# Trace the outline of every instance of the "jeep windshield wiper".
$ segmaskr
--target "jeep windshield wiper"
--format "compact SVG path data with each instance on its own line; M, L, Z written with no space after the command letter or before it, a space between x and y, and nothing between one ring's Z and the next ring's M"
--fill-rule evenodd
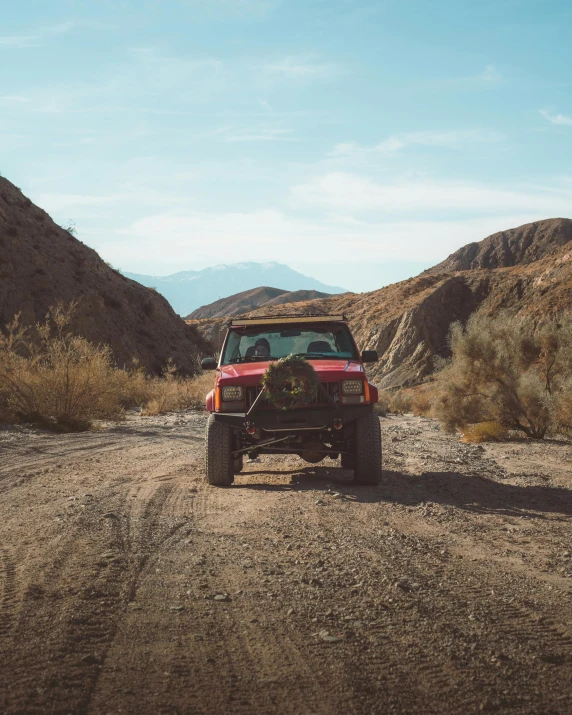
M321 358L326 359L330 358L337 359L343 359L338 354L334 353L305 352L303 353L298 353L294 354L295 357L314 358Z
M254 355L250 356L242 356L233 358L228 361L231 363L237 363L254 362L263 361L276 360L280 358L269 356L257 356Z

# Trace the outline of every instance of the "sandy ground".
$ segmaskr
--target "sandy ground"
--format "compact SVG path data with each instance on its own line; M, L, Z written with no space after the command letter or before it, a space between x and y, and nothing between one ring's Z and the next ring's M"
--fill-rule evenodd
M247 465L230 490L207 487L202 476L205 415L189 413L158 418L137 418L87 434L53 435L23 429L0 431L0 713L572 713L572 444L563 442L462 445L428 419L411 417L383 419L384 480L379 488L353 487L350 474L329 461L313 467L296 458L266 457Z

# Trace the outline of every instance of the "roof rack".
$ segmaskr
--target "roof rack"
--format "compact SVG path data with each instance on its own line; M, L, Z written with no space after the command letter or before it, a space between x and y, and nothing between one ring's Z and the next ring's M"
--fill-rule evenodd
M287 323L310 323L347 321L347 318L341 314L331 315L309 314L289 314L281 316L260 316L249 318L239 318L230 320L230 325L234 327L242 327L252 325L269 325Z

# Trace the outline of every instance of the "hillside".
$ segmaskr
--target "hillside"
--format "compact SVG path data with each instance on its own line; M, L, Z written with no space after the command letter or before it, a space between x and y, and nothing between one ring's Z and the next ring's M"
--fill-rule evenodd
M255 289L261 286L280 286L283 291L313 290L328 294L344 293L344 288L326 285L315 279L304 275L282 264L274 262L264 263L246 262L229 265L219 265L198 271L184 271L168 276L150 276L132 273L124 273L125 276L146 286L154 288L167 299L175 311L182 316L187 316L197 309L230 296Z
M264 306L273 306L300 301L311 300L326 297L327 293L311 290L287 291L280 289L263 286L227 297L201 307L191 313L187 318L191 320L197 319L236 316Z
M92 341L109 344L119 365L130 365L134 357L149 371L159 371L170 357L185 372L195 372L198 354L207 350L203 338L175 314L165 299L160 295L123 276L111 268L91 249L52 221L48 214L36 206L6 179L0 177L0 326L6 324L20 311L24 324L31 324L43 319L50 307L58 302L78 301L73 328Z
M348 294L271 308L267 306L252 313L278 314L291 311L311 313L344 313L349 319L360 348L377 349L381 361L367 369L381 387L394 387L416 384L433 371L436 357L447 357L449 353L447 338L452 322L464 321L475 311L484 311L493 315L504 309L513 313L528 313L539 318L572 310L572 245L567 237L572 222L564 219L552 219L503 232L510 236L511 256L520 263L508 267L446 271L435 268L414 278L363 294ZM196 325L200 332L215 340L222 322L202 321ZM472 260L481 255L485 255L494 242L490 236L478 244ZM453 256L464 254L462 249ZM542 257L533 261L535 255Z
M470 243L452 254L444 261L430 269L426 273L440 273L464 270L491 269L530 263L545 257L572 241L572 219L554 218L525 225L496 233L479 242Z

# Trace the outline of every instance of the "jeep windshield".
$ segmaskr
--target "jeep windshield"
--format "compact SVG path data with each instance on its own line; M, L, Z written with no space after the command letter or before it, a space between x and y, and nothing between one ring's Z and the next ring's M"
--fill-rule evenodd
M226 339L221 362L222 365L228 364L274 360L293 354L310 360L315 359L340 360L358 359L357 351L347 326L343 325L315 326L291 326L282 328L258 326L254 328L231 328Z

